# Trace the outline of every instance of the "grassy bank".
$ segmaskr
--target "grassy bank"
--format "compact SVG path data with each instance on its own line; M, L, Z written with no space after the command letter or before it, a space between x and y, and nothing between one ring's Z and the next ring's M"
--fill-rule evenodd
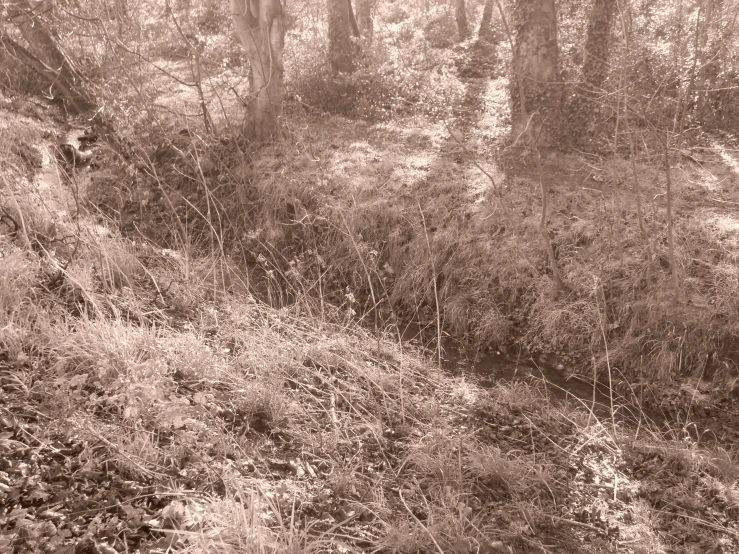
M204 154L203 145L191 144L159 166L157 181L138 178L138 185L105 180L110 204L135 185L159 195L159 202L129 201L145 220L153 212L166 221L176 244L189 240L171 215L174 211L200 231L201 241L226 244L228 255L264 271L250 283L277 304L329 301L363 319L441 326L444 332L477 346L550 354L569 371L589 375L609 371L632 382L687 376L715 379L719 388L730 388L737 376L736 356L739 286L737 270L737 158L730 139L696 138L675 161L671 169L674 191L675 256L680 288L676 293L668 260L664 188L666 176L659 152L644 151L632 164L626 157L559 154L543 157L543 176L551 195L547 224L558 265L569 289L561 292L554 287L540 233L539 177L533 158L513 149L493 158L487 141L426 120L371 124L334 117L292 114L289 137L254 154L221 144ZM494 106L503 83L490 82L484 101L490 107L478 128L504 128ZM637 213L637 183L644 216L640 226Z
M544 391L521 382L484 389L468 378L449 376L389 332L376 337L355 324L371 295L420 318L435 318L433 275L445 324L486 341L505 327L511 333L551 300L537 242L526 240L530 219L505 219L474 168L444 147L442 130L364 126L361 141L339 134L321 138L320 120L292 139L300 154L287 156L288 143L275 145L225 175L241 177L261 200L245 199L243 217L255 227L243 250L266 266L263 272L236 271L215 238L210 253L195 239L170 250L123 238L81 193L95 191L101 171L65 174L54 160L54 123L5 111L0 292L0 549L18 552L457 552L660 552L735 551L739 546L736 451L683 438L680 428L664 435L644 420L631 429L594 416L583 405L550 403ZM533 210L534 186L526 176L505 182L519 209ZM254 285L293 296L283 307L267 306L248 293ZM340 282L343 295L332 309L328 300ZM577 196L561 187L554 203ZM224 223L237 211L222 210ZM175 198L172 187L160 199ZM315 289L327 291L322 304ZM438 178L422 179L433 168Z
M296 306L310 315L342 322L354 321L395 334L408 324L428 329L431 336L448 334L475 347L539 355L569 373L624 380L638 387L656 381L706 377L716 391L729 391L737 385L738 281L737 265L738 139L729 132L702 133L690 117L682 134L671 139L670 177L673 183L674 265L667 245L666 174L661 141L681 101L635 70L628 93L621 90L618 59L628 53L614 51L599 121L582 141L594 153L544 152L541 176L533 152L511 144L507 71L511 53L498 16L490 30L479 29L482 5L469 5L471 27L481 31L456 42L453 12L446 6L378 6L375 40L358 61L357 72L348 79L333 74L325 55L323 8L307 3L289 29L285 55L287 96L280 137L264 149L254 149L237 138L247 81L243 53L226 32L231 18L224 5L195 10L202 44L202 74L197 77L167 35L165 22L146 14L143 23L157 39L141 45L150 63L140 64L126 84L107 74L99 115L102 145L80 187L99 215L135 242L147 238L179 252L184 272L209 282L215 298L220 289L250 291L274 306ZM561 48L573 53L587 26L582 7L561 18ZM549 192L546 226L564 288L555 287L540 230L542 184ZM574 79L565 93L575 95L581 62L563 54L563 68ZM645 27L643 55L665 57ZM190 114L204 102L213 122L208 133L202 118ZM653 67L658 81L673 63L665 58ZM612 116L633 100L635 112L625 119ZM574 142L562 124L562 144ZM15 111L37 109L21 102Z

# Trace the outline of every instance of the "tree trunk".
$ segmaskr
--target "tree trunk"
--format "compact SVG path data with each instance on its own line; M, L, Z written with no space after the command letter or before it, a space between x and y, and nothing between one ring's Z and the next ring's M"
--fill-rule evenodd
M360 32L352 5L351 0L347 0L350 25L352 32L352 36L356 38L360 38Z
M467 18L465 0L456 0L456 9L455 14L458 31L459 36L460 40L465 40L469 35L469 28Z
M536 129L532 136L537 138L538 146L549 146L552 140L553 131L559 116L561 93L559 82L559 67L555 0L513 0L513 25L514 43L513 47L514 75L510 86L514 136L519 136L529 124L529 118L535 114ZM524 100L524 106L521 102L522 95Z
M373 15L375 0L357 0L356 5L356 17L360 35L363 38L370 44L372 41L374 28Z
M484 6L479 28L478 35L481 38L488 40L492 39L493 35L491 25L492 21L493 5L493 0L486 0Z
M602 89L608 75L610 52L611 24L617 7L616 0L594 0L591 10L584 49L582 70L583 82L571 108L570 129L573 139L578 140L586 136L596 113L599 98L602 94Z
M248 104L243 133L248 139L263 143L272 137L278 126L278 120L281 113L284 95L283 72L284 26L282 5L280 0L231 0L232 15L236 33L250 60L251 65L249 82L251 98Z
M334 72L353 72L355 68L351 35L351 21L349 0L327 0L328 18L329 60Z
M706 17L699 43L700 58L698 63L699 71L698 79L700 90L697 96L695 110L698 116L699 121L703 122L705 111L706 89L713 87L713 82L709 82L708 76L711 73L719 74L718 68L721 64L717 63L720 58L715 44L713 45L711 54L709 56L708 47L709 39L714 23L714 12L716 12L718 24L719 34L721 30L721 14L723 6L723 1L708 0L708 5L706 11Z
M69 58L64 54L55 38L40 16L53 9L53 5L42 2L32 8L28 0L10 0L6 3L8 20L17 27L28 46L23 57L27 59L27 53L35 58L34 66L40 64L45 66L44 71L36 71L49 81L51 93L57 95L63 100L68 111L75 114L91 110L95 104L90 95L84 91L82 77ZM14 49L19 53L25 49Z
M582 70L584 83L589 90L595 93L600 92L608 74L610 51L611 25L616 8L616 0L594 0L590 16L587 33Z

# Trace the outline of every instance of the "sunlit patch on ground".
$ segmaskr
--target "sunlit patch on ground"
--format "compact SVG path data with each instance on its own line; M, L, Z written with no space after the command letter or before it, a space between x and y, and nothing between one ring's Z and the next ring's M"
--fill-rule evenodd
M727 167L733 171L735 178L739 178L739 156L737 152L731 149L729 149L717 142L712 143L712 144Z
M728 238L733 236L739 234L739 217L725 214L721 215L718 215L711 220L713 228L719 233L720 238Z
M510 117L509 106L509 98L508 81L507 77L499 77L489 82L484 96L482 110L477 119L477 127L482 136L488 141L493 141L493 144L489 144L488 148L504 140L509 130L509 121Z
M697 209L695 213L711 236L721 248L721 254L726 255L733 258L739 255L739 217L730 211L725 209L721 205L720 210L716 208L707 208Z

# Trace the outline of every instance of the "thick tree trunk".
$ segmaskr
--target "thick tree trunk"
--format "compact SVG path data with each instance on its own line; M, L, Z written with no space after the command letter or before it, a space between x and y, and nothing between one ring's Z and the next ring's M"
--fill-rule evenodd
M284 26L282 5L280 0L231 0L232 15L236 33L250 60L250 90L251 98L248 104L243 133L248 139L263 142L269 140L277 129L284 95L283 72Z
M374 28L373 15L375 0L357 0L356 5L356 17L359 30L361 37L365 39L368 43L372 42Z
M612 18L616 10L616 0L594 0L590 15L585 46L582 72L584 81L588 89L594 92L600 91L608 75Z
M594 0L591 10L585 44L582 71L583 81L571 109L572 115L570 128L574 139L579 140L586 135L595 116L599 98L602 94L602 89L608 75L610 51L611 25L617 7L616 0Z
M353 72L355 68L354 61L354 49L352 45L351 34L351 21L349 0L327 0L328 16L329 59L332 69L337 72Z
M58 95L64 102L68 111L72 113L79 113L91 110L95 104L91 96L84 91L82 75L77 71L72 62L62 51L57 41L40 17L53 8L53 4L45 2L40 2L33 8L27 0L8 0L6 5L8 20L18 28L24 40L27 44L27 49L13 49L18 52L25 51L24 58L28 62L27 53L36 59L32 64L39 74L49 81L51 91L54 96ZM37 67L39 63L44 66L43 72Z
M466 11L466 5L465 0L456 0L456 7L455 14L459 37L460 40L465 40L469 35L469 28Z
M492 28L491 28L493 8L493 0L486 0L484 6L479 28L478 35L481 38L488 40L492 39Z
M525 130L531 119L536 128L533 134L538 140L539 146L549 146L552 140L553 131L559 117L561 90L559 82L559 64L555 0L513 0L514 76L510 86L514 136L518 136ZM523 93L524 105L521 104L521 88Z

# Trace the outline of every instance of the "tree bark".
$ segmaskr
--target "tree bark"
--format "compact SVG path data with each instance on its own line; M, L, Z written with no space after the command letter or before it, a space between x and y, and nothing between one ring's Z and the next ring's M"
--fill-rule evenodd
M514 43L513 47L514 73L510 88L514 136L518 136L526 130L531 116L538 114L535 118L537 128L534 133L538 146L550 146L559 115L561 97L555 0L513 0L513 25ZM525 106L520 102L523 95ZM519 87L523 89L523 94L519 91Z
M557 261L548 231L547 226L548 192L544 178L544 172L541 157L540 147L547 145L547 136L543 136L546 125L539 123L542 119L538 111L532 113L531 120L536 114L537 123L536 130L529 120L523 75L526 65L518 59L518 41L514 40L511 29L507 22L500 0L495 0L501 15L501 19L513 52L514 78L516 82L510 89L513 96L512 104L515 100L516 92L518 92L518 102L519 112L516 120L522 123L520 131L516 139L518 142L518 136L525 136L525 142L534 152L539 181L542 207L539 228L543 243L546 249L552 275L558 291L571 289L564 280L558 267ZM555 34L556 32L556 13L555 15Z
M469 28L466 11L466 5L465 0L456 0L456 7L455 14L459 37L460 40L465 40L469 35Z
M374 30L373 13L375 2L375 0L357 0L356 5L356 17L359 30L361 37L371 44Z
M280 0L231 0L232 15L236 33L249 58L251 64L249 81L251 98L247 106L247 112L242 132L246 138L259 142L264 142L270 139L277 129L284 96L283 73L284 26L282 5Z
M360 38L360 32L352 5L351 0L347 0L350 24L352 32L352 36L356 38Z
M572 107L571 130L573 137L578 140L585 136L595 116L599 98L608 75L610 52L611 24L617 7L616 0L594 0L591 10L584 49L582 72L582 83Z
M351 20L349 6L350 8L349 0L327 0L328 18L329 62L334 72L345 72L349 73L353 72L355 68L351 35Z
M492 28L491 28L493 8L493 0L486 0L484 6L479 28L478 32L478 36L487 40L490 40L492 37Z
M590 15L585 46L582 71L585 85L592 92L599 92L608 75L610 51L611 25L616 8L616 0L594 0Z
M57 95L63 100L68 111L76 114L91 110L95 104L92 98L83 88L83 78L72 62L64 53L50 30L40 16L53 9L53 5L46 2L40 2L33 8L27 0L8 0L6 5L8 20L18 28L24 40L27 44L27 49L13 49L18 52L24 50L35 58L33 65L38 74L43 76L49 82L52 95ZM43 71L38 70L38 63L45 66ZM28 59L24 53L23 57Z
M706 11L705 25L701 34L699 44L700 58L698 64L699 72L698 79L700 90L697 96L695 110L698 115L699 121L703 122L704 118L706 94L705 89L710 88L713 83L709 83L708 76L712 68L717 75L721 72L717 69L719 65L718 61L720 58L714 44L713 51L709 57L708 48L709 39L714 23L714 12L716 12L719 30L721 30L721 14L724 3L720 0L716 1L712 0L708 0L708 5Z

